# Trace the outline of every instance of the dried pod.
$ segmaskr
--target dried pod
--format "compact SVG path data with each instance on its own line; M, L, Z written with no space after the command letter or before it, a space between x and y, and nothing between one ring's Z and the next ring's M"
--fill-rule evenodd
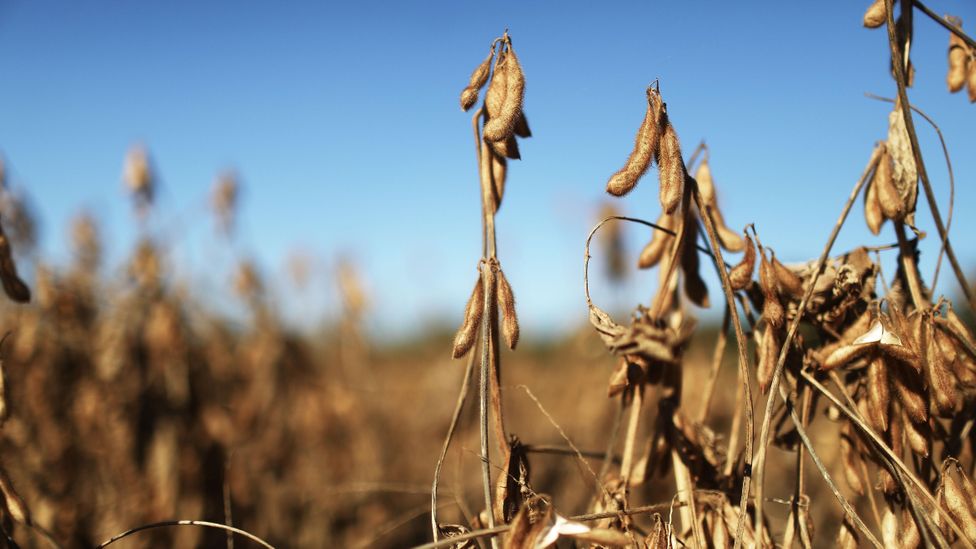
M885 24L886 18L886 10L884 0L874 0L865 13L863 19L863 25L867 28L877 28Z
M637 133L634 148L623 168L614 174L607 183L606 191L615 196L623 196L632 190L636 185L639 179L645 174L658 150L661 134L661 123L663 115L663 103L659 95L655 90L647 89L647 96L648 107L642 124Z
M653 517L653 524L644 542L647 549L668 549L671 547L669 530L668 525L664 522L659 514L655 513Z
M681 251L680 263L684 278L684 288L686 296L699 307L708 308L710 305L707 287L699 274L700 262L696 245L698 233L697 224L690 224L686 229Z
M5 292L11 300L21 303L27 303L30 299L30 291L27 285L22 281L17 272L16 265L13 258L9 240L0 225L0 280Z
M785 266L777 260L775 254L771 250L771 261L779 288L785 291L794 297L799 298L803 296L803 279L798 276L794 271Z
M875 173L872 185L877 187L877 199L880 205L885 219L891 219L897 221L903 220L905 215L904 205L893 180L893 168L891 156L886 147L880 158L878 166Z
M665 114L665 124L658 152L659 174L659 197L663 212L670 213L675 211L680 203L686 174L684 163L681 153L679 140L672 124L666 120Z
M899 532L897 516L891 508L891 503L885 507L882 517L881 530L884 547L891 548L899 547Z
M503 61L505 77L505 92L503 100L497 113L492 113L490 118L486 123L483 130L483 138L488 141L503 141L513 135L516 121L521 114L525 86L524 75L513 48L509 47Z
M718 207L711 209L719 242L723 249L730 252L737 253L743 251L745 247L745 242L740 235L726 226L724 219Z
M519 335L519 326L515 306L515 299L510 285L502 270L499 268L497 283L497 302L501 315L501 325L502 333L506 343L510 349L514 349L518 343Z
M496 141L487 141L494 154L500 157L519 160L521 158L519 148L514 134L513 134L502 140Z
M971 103L976 102L976 60L971 58L969 64L967 80L967 88L968 98Z
M526 138L531 137L531 131L528 124L527 119L523 111L516 120L515 125L513 130L515 135L519 137Z
M865 495L865 488L860 475L862 460L860 455L856 448L851 430L850 423L846 421L841 431L840 447L845 479L850 489L860 495Z
M497 211L500 207L504 194L507 175L507 160L503 157L496 154L491 154L491 174L492 186L495 202L495 210Z
M703 203L710 206L715 206L717 202L713 180L708 162L707 156L699 165L694 176L698 184L699 191L701 195Z
M920 376L917 372L904 367L901 363L897 363L894 367L890 368L897 396L901 404L912 423L927 423L929 414L924 385Z
M659 230L654 230L651 241L645 246L640 255L638 261L638 267L642 269L650 268L656 265L670 248L675 238L672 234ZM674 215L670 215L662 212L656 224L666 229L673 230L677 223Z
M763 311L762 315L769 323L778 328L782 326L785 318L785 312L779 300L776 275L773 266L766 257L765 250L760 250L760 287L764 296Z
M953 472L964 478L964 473L954 459L943 464L943 471L944 503L950 515L962 529L964 534L971 540L976 540L976 508L970 494L966 493L960 481L954 478Z
M885 220L878 196L878 187L873 181L868 181L864 199L864 214L866 223L868 227L874 235L878 235Z
M963 40L954 33L950 32L949 37L947 85L950 92L954 93L961 90L971 72L969 65L969 56L967 50L967 46ZM948 23L960 29L963 22L957 17L951 16L947 16L946 19Z
M922 457L928 457L930 453L930 449L928 440L931 436L931 428L927 422L915 423L911 421L904 413L902 418L905 437L909 447L914 453Z
M957 390L955 377L945 359L945 355L939 345L935 334L938 330L932 321L931 316L920 321L920 328L921 336L919 340L925 358L922 362L929 386L930 393L940 415L944 417L951 417L960 403L960 396Z
M484 102L486 118L489 119L499 116L503 106L507 92L508 71L505 62L508 52L504 49L500 49L495 59L493 72L485 96L485 102Z
M890 398L889 375L887 364L881 356L875 355L868 366L866 387L868 403L867 410L867 418L872 427L879 433L887 431L890 412Z
M486 83L490 72L491 62L494 56L494 48L484 60L471 74L468 85L461 93L460 103L463 111L468 111L474 104L477 100L479 91Z
M741 290L747 287L752 280L753 273L755 269L756 255L754 243L750 237L746 234L744 239L745 249L745 254L738 264L733 267L729 272L729 278L733 290Z
M463 321L456 334L453 349L453 358L459 358L467 354L474 344L477 338L477 334L480 327L484 306L484 293L485 291L481 275L479 275L471 295L468 301L465 309Z
M915 521L907 507L902 507L901 520L902 528L899 534L900 543L898 544L899 549L917 549L921 544L921 540L920 533Z
M778 358L780 350L780 346L776 331L771 323L767 323L765 328L760 347L760 353L757 374L757 379L761 391L764 395L769 387Z
M886 149L892 161L892 175L891 180L902 204L901 209L904 213L902 217L893 219L902 220L909 224L914 224L914 217L918 188L918 173L911 142L907 129L902 108L897 104L889 116L889 123L887 145Z
M960 318L955 312L951 304L947 302L945 322L939 322L947 327L963 345L971 349L976 347L976 340L965 323ZM939 317L936 321L943 321Z

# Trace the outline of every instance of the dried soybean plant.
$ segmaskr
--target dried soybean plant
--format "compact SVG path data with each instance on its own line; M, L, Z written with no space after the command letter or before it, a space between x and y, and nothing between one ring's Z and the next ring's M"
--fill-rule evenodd
M500 461L508 469L514 454L512 448L518 448L517 439L512 439L511 446L505 431L502 411L499 330L507 347L514 349L520 339L514 294L498 260L494 219L504 196L508 159L520 159L517 137L529 137L531 133L522 108L525 84L525 78L508 31L492 42L487 56L472 73L468 86L461 91L461 110L469 110L477 103L480 90L487 85L483 102L472 118L475 140L482 208L482 256L478 264L479 275L465 309L462 323L454 339L453 358L460 358L480 347L480 425L482 476L485 503L484 524L489 527L512 520L521 503L518 490L511 490L509 479L503 475L498 480L494 498L492 494L489 442L489 421L499 448ZM436 468L432 489L431 524L435 541L449 532L457 534L457 527L445 528L437 522L437 493L440 470L462 406L474 358L473 354L449 433Z
M703 224L711 250L703 248L719 270L739 346L742 403L751 402L745 335L740 328L733 292L742 289L751 279L756 260L751 238L729 229L721 215L704 144L694 153L705 152L694 178L689 174L681 153L679 139L657 84L646 89L647 111L636 137L634 148L624 167L610 178L606 191L620 197L631 191L656 159L658 167L660 215L656 224L648 224L656 230L637 261L640 268L660 267L660 280L650 306L637 305L629 325L620 325L591 301L587 282L586 296L591 322L610 352L619 358L609 381L608 396L621 398L621 406L629 406L620 470L604 480L610 492L597 503L598 509L623 511L630 506L631 490L673 470L676 494L685 504L679 510L685 530L674 530L669 520L662 535L656 525L642 543L662 548L682 539L704 546L706 538L722 545L732 538L758 541L741 510L748 498L751 457L752 421L750 404L743 404L747 433L742 463L734 466L735 457L726 458L718 444L718 435L682 405L683 356L696 324L682 296L698 307L709 307L708 291L701 277L698 238ZM642 407L647 389L656 389L658 396L651 434L637 457L639 424L644 413ZM629 534L636 543L641 527L624 514L610 525ZM739 264L728 271L720 250L746 252ZM735 421L731 439L736 440L741 421ZM697 495L702 487L711 491L707 497Z

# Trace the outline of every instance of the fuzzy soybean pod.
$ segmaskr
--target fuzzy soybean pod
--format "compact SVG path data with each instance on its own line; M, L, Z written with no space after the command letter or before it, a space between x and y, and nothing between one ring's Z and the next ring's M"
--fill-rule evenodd
M885 22L886 17L885 4L884 0L874 0L865 13L863 19L863 25L867 28L877 28L883 25Z
M485 124L483 132L484 139L488 141L502 141L513 135L517 120L521 114L524 94L525 81L523 72L513 48L509 47L501 68L504 75L504 95L497 113L492 113L492 118Z
M501 329L505 342L510 349L515 349L519 339L519 326L515 306L515 300L513 292L509 283L503 272L499 268L498 275L498 283L496 299L499 310L501 314Z
M658 153L659 171L659 180L660 184L659 197L663 211L670 213L675 211L680 203L686 172L680 148L680 143L672 124L667 120L661 139Z
M638 260L638 267L642 269L647 269L657 265L674 240L674 236L664 231L659 230L655 230L651 240L642 251ZM667 229L674 229L676 222L673 215L662 213L657 221L657 225Z
M466 306L462 323L457 332L455 337L453 349L453 358L459 358L468 353L473 346L477 339L477 333L480 326L483 313L484 289L481 275L479 275L471 295Z
M729 275L729 279L733 290L741 290L747 287L752 280L753 273L755 269L756 256L755 247L752 239L746 234L744 239L745 245L745 253L741 261L730 270Z
M873 180L868 182L865 193L864 200L864 215L867 226L874 235L879 235L882 226L885 220L878 196L877 183L876 185Z
M976 102L976 58L971 58L969 62L967 81L967 89L968 97L970 102Z
M971 74L971 69L972 63L970 62L966 44L955 33L949 32L949 38L948 61L947 85L950 92L953 93L960 91L966 83L967 77L967 73ZM962 21L958 17L948 16L947 21L954 26L961 28Z
M760 285L764 298L763 310L762 315L769 323L778 328L783 325L785 318L785 312L783 307L779 300L776 275L773 266L766 257L765 251L761 251L760 256Z
M501 204L504 194L507 175L507 159L492 153L491 160L491 176L495 202L495 210L497 211Z
M488 79L490 72L491 62L494 56L494 50L492 49L484 60L473 72L470 77L468 86L464 88L461 93L460 100L461 106L463 111L467 111L474 105L477 100L480 89L484 86Z
M632 190L636 185L639 179L645 174L658 150L661 132L660 124L663 113L663 104L659 95L655 91L648 89L647 94L648 107L643 121L636 135L634 147L625 165L611 177L607 184L606 191L610 194L616 196L623 196Z

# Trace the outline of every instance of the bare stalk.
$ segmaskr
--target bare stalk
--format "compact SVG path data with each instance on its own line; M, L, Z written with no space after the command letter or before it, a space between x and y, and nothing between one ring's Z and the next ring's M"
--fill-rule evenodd
M686 186L690 188L701 215L712 248L713 260L719 272L737 342L739 361L740 382L744 390L745 420L746 435L745 440L745 460L742 491L740 497L740 507L734 548L739 549L747 515L750 485L752 474L752 460L754 429L754 422L752 406L752 394L749 373L750 368L746 342L735 303L735 295L730 282L727 268L725 267L715 226L712 220L710 208L702 199L697 183L691 176L686 177Z

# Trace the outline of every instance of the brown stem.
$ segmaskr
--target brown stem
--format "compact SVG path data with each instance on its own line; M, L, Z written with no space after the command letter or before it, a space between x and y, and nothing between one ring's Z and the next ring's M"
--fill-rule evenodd
M944 18L939 16L929 8L917 0L913 0L912 2L917 9L961 39L971 48L976 49L976 42L959 28L948 23Z
M916 309L924 308L928 303L923 292L915 260L915 255L907 239L903 222L893 220L895 230L899 245L902 270L905 274L913 303Z
M491 316L489 312L494 302L495 285L494 272L488 261L483 261L481 268L482 283L485 289L484 296L482 322L482 347L480 377L480 452L483 488L488 528L494 527L495 523L492 503L490 461L488 437L489 410L490 360L490 348ZM492 542L493 546L497 546L497 542L493 538Z
M745 447L745 461L739 513L734 548L740 549L746 519L751 478L754 426L749 370L749 358L747 352L747 343L743 332L735 302L735 295L723 260L716 229L712 220L710 207L704 203L695 180L689 175L686 179L686 186L690 188L703 220L712 250L714 263L718 269L735 333L738 347L740 380L744 390L744 397L746 428Z
M439 539L439 531L437 519L438 497L438 486L441 470L452 439L460 419L461 414L468 392L477 353L471 352L457 399L449 428L436 465L431 491L431 523L434 542Z
M817 266L801 300L796 313L789 326L785 340L780 350L776 365L771 382L760 433L760 447L756 461L758 465L756 473L757 494L756 503L756 510L757 516L762 516L763 499L757 495L761 494L764 479L765 455L768 443L768 435L775 395L780 384L782 373L786 358L806 308L813 294L818 278L823 272L832 247L841 229L845 222L850 210L866 181L868 176L875 168L880 158L880 147L875 147L867 166L852 191L832 231L817 263Z
M940 238L945 242L946 254L964 294L971 308L976 311L976 300L956 257L941 217L936 201L924 164L920 149L906 90L906 83L903 63L893 62L893 66L900 104L907 132L909 136L919 176L921 180L933 219L939 232ZM896 38L893 14L893 0L885 0L888 36L892 60L902 60L901 49ZM909 7L918 3L913 0L903 0Z

